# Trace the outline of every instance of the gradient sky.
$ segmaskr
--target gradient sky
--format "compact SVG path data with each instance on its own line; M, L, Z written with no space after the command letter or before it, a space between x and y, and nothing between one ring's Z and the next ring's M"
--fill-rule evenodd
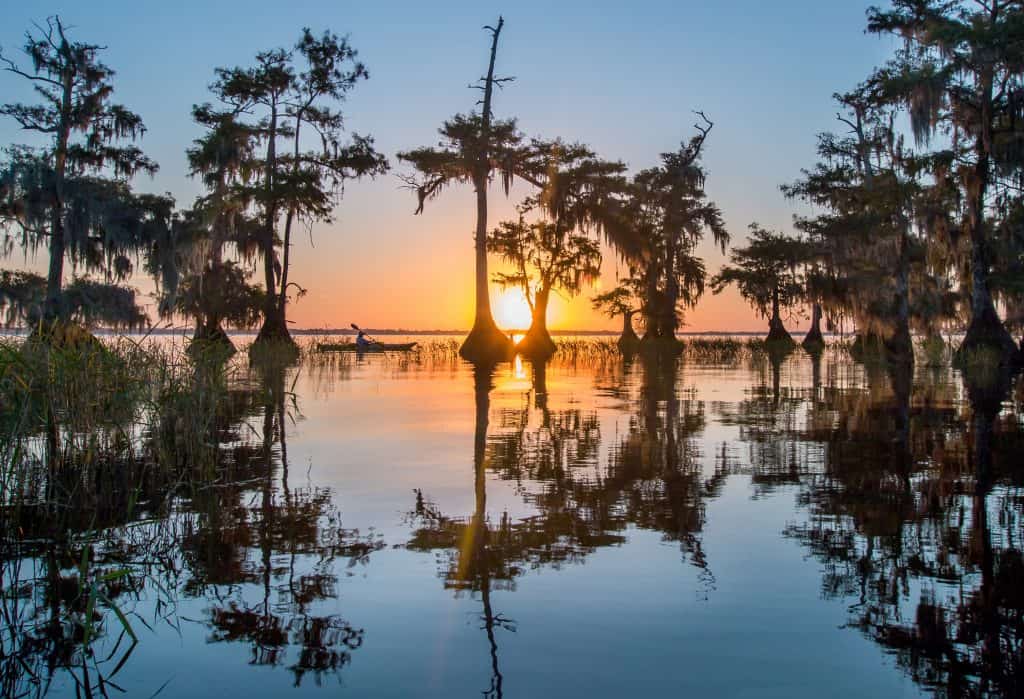
M604 157L624 160L633 171L650 165L692 133L693 109L704 110L716 124L706 150L709 195L722 209L734 242L742 244L749 222L789 231L796 204L786 201L777 188L814 162L815 133L836 128L832 93L850 88L891 53L892 41L864 35L866 0L758 0L607 3L593 2L360 2L303 0L228 2L73 1L7 4L3 11L0 42L9 56L19 51L25 28L58 12L79 39L107 45L104 61L117 71L115 98L141 114L149 130L140 145L162 165L157 177L137 180L138 189L171 193L186 207L200 191L198 182L187 179L184 148L201 133L188 114L193 103L206 101L215 66L248 65L258 50L294 44L303 26L348 35L372 75L352 93L346 109L350 130L372 134L396 171L404 171L394 152L437 142L437 128L450 114L471 109L479 93L465 88L485 71L489 36L480 27L505 16L496 72L517 78L496 96L494 108L498 117L516 116L525 134L584 141ZM474 202L470 186L451 189L414 217L414 194L402 189L393 173L373 181L349 183L333 224L317 226L297 241L291 277L310 291L289 312L299 327L345 326L352 321L372 327L467 328L472 320ZM733 292L709 295L687 316L688 330L757 330L765 327ZM597 329L617 326L589 309L589 291L569 302L554 300L550 313L551 328ZM514 203L528 192L520 187L509 200L492 193L490 227L511 214ZM14 77L0 74L0 101L30 97ZM0 143L27 141L11 122L0 123ZM615 258L607 253L603 286L615 284ZM713 272L723 257L708 244L701 249ZM18 252L4 264L12 267L25 262Z

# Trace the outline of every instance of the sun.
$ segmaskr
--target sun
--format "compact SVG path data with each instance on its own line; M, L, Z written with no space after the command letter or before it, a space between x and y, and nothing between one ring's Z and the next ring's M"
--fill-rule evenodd
M521 289L505 289L494 300L494 317L498 326L506 330L524 330L529 328L532 318L529 305Z

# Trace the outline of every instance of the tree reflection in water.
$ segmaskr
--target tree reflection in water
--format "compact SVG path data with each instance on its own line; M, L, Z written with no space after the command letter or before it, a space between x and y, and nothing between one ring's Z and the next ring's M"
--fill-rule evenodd
M630 404L629 430L609 447L607 463L602 468L600 456L601 436L597 413L576 408L553 409L547 392L547 364L532 365L532 406L528 398L520 408L499 410L495 434L488 434L495 366L477 367L474 371L475 404L474 467L475 508L471 516L459 518L445 515L418 490L412 518L416 528L407 548L420 551L438 551L444 553L441 575L446 588L479 596L482 606L481 619L492 657L491 680L485 696L502 697L504 679L499 666L496 630L515 630L516 622L495 611L491 593L515 590L515 579L528 570L580 562L597 548L624 544L628 526L660 531L667 540L678 542L685 556L698 568L708 589L714 585L699 535L705 521L704 500L717 494L725 478L724 470L718 470L707 480L702 475L696 438L706 425L702 402L679 398L676 359L645 358L639 395ZM534 507L536 514L516 520L506 511L493 521L487 511L487 476L514 483L521 498Z
M1020 552L1024 478L1021 409L1024 387L1003 374L962 378L946 369L922 367L913 375L879 366L856 367L834 348L807 358L754 352L727 366L701 367L645 355L583 368L596 400L579 402L561 390L574 368L566 362L528 366L533 389L520 401L494 389L496 367L474 369L473 509L458 517L432 503L427 486L417 492L407 549L437 555L444 588L474 599L490 664L484 695L501 697L510 681L498 653L518 624L502 610L502 600L528 572L581 564L601 549L626 545L637 530L655 532L696 569L703 594L713 593L715 552L706 546L707 508L730 477L749 479L753 497L796 495L797 510L783 532L819 561L823 596L849 602L847 625L893 655L898 665L924 688L945 696L1020 696L1024 635L1024 560ZM302 419L293 386L296 368L254 365L222 397L207 439L162 456L177 459L173 478L112 457L82 469L78 485L68 472L46 472L42 450L36 456L38 497L27 498L17 514L20 538L3 537L1 690L4 696L45 695L49 682L84 696L117 689L135 647L114 616L115 606L134 626L149 625L160 635L198 621L205 641L235 647L250 665L285 668L296 685L322 682L345 669L368 636L336 608L343 576L383 547L381 538L344 527L329 489L298 483L290 472L288 427ZM702 382L726 375L753 377L739 401L705 401ZM359 366L322 367L312 383L323 391L370 368ZM705 426L712 421L737 433L741 447L711 442ZM529 514L494 509L494 488L511 491ZM384 368L395 373L429 371L407 357ZM156 425L173 435L181 416L171 410ZM187 620L177 609L186 604L202 613ZM76 509L56 497L65 490L75 495ZM455 364L440 369L446 379L461 369ZM90 609L90 589L103 596Z
M56 526L49 511L58 500L46 497L17 515L23 537L13 549L5 539L0 602L4 621L0 670L3 697L47 694L52 683L71 682L77 695L104 695L118 689L118 673L127 665L135 645L113 615L124 614L126 624L155 629L192 622L177 615L178 604L186 599L207 600L204 623L209 629L208 642L248 643L251 664L286 667L293 675L296 687L310 674L318 684L329 674L340 672L363 642L364 632L328 609L337 597L338 570L367 562L371 553L384 547L379 538L344 528L328 488L294 487L289 477L286 425L302 416L286 380L294 368L255 366L249 378L225 392L206 439L214 451L209 463L213 471L200 475L181 472L178 482L154 482L149 468L128 462L97 470L105 478L122 478L94 491L134 500L135 506L106 497L99 501L81 497L67 501ZM169 413L159 423L174 426L177 418ZM89 593L94 587L100 596L94 607Z
M867 390L826 388L822 400L809 405L805 428L783 431L787 438L811 445L807 473L802 475L800 500L809 510L809 522L787 528L786 534L801 542L824 564L822 590L827 597L852 598L849 624L888 650L917 683L946 696L1018 696L1024 689L1024 565L1018 545L1022 534L1021 465L1019 455L1024 444L1017 406L1000 414L1009 390L1009 377L963 380L969 408L963 407L955 385L927 368L914 377L905 371L866 367ZM750 435L754 439L769 439L768 435Z
M261 389L257 398L263 413L260 443L242 452L245 478L211 490L201 509L196 507L195 534L184 542L183 551L214 565L192 567L193 577L185 587L189 594L204 595L211 601L208 622L212 632L208 640L250 643L252 665L286 666L294 675L295 687L310 673L319 685L325 674L338 671L351 661L351 652L362 645L364 632L337 615L320 612L321 603L337 599L338 561L347 560L349 565L367 562L370 553L383 547L383 541L343 528L329 489L311 487L297 489L290 486L286 423L299 417L295 397L287 385L284 366L257 367ZM252 600L243 584L258 587L262 596ZM227 512L231 520L221 521Z

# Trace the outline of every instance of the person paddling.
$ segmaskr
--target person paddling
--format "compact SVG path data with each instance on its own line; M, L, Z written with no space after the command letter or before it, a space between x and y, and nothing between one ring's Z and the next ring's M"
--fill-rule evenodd
M359 352L381 347L381 343L371 338L358 326L354 322L349 325L357 331L356 348Z

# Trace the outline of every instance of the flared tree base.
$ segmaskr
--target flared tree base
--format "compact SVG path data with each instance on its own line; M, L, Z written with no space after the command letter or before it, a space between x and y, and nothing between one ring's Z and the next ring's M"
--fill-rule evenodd
M299 358L299 348L289 333L283 314L275 314L266 318L255 340L249 349L250 359L262 365L271 366L291 364Z
M478 319L460 348L459 353L462 358L474 364L481 365L492 365L498 362L511 360L515 353L515 348L511 339L496 327L492 319L482 320Z
M770 348L782 349L787 347L791 349L796 347L796 342L782 324L781 322L772 322L770 326L769 332L765 339L766 345Z
M230 357L236 353L237 349L233 342L220 325L213 326L198 326L186 351L193 357Z
M641 340L631 328L622 333L616 343L620 352L625 355L632 355L637 353L640 348Z
M682 353L685 348L685 344L673 336L668 335L658 336L645 335L640 341L638 347L639 351L645 355L654 356L676 356Z
M818 354L824 351L826 344L820 328L816 327L812 327L806 335L801 344L804 349L809 353L814 354Z
M545 327L538 328L532 327L523 338L515 347L516 353L532 361L545 361L555 354L558 348Z
M284 314L279 312L265 315L264 321L257 335L255 342L294 343L287 325Z
M994 311L983 314L973 319L961 344L954 354L954 362L960 366L974 365L978 364L1017 367L1021 365L1021 350Z

